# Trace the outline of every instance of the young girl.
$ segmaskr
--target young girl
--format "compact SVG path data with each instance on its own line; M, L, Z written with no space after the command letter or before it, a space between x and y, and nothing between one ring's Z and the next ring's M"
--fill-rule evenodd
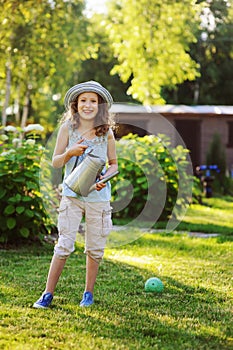
M65 166L65 173L63 183L63 191L59 209L58 222L59 237L54 249L54 253L49 270L46 287L44 292L39 300L34 303L33 308L47 308L52 302L54 291L66 261L69 256L74 250L77 232L83 215L85 215L86 226L85 239L86 267L86 283L82 301L79 304L84 307L89 306L94 303L93 293L99 265L104 253L107 237L111 229L111 210L110 201L111 195L110 182L98 184L96 184L96 190L89 193L87 197L81 197L68 188L64 181L72 170L78 156L78 165L84 158L86 153L91 149L93 154L105 159L108 163L108 167L102 178L116 171L118 166L117 161L114 135L110 127L113 126L108 110L111 106L113 101L109 92L101 85L94 81L83 82L70 88L65 95L65 106L67 111L64 115L57 139L52 161L53 167L58 168Z

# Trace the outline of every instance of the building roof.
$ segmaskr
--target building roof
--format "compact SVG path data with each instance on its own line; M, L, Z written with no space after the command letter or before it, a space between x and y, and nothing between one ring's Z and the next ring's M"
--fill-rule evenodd
M165 105L147 106L135 104L125 103L114 103L110 110L113 113L162 113L187 114L185 113L192 114L206 114L233 115L233 106L215 105L198 105L194 106L182 105L168 105L170 104Z

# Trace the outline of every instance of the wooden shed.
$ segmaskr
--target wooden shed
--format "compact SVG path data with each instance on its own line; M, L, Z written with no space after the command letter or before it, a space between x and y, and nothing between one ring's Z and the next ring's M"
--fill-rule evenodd
M194 169L198 165L205 164L207 151L215 133L219 134L226 152L227 165L230 172L233 168L233 106L217 106L201 105L197 106L175 105L149 106L116 103L111 107L111 112L116 114L116 119L119 126L117 133L117 137L121 137L131 132L136 133L140 136L151 134L155 135L159 133L165 134L169 136L174 147L179 144L184 144L189 150Z

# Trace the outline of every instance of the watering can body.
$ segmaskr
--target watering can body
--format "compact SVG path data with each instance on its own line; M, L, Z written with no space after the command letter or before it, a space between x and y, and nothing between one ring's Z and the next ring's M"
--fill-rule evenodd
M100 175L105 165L105 160L99 157L89 153L84 159L69 175L65 180L66 185L74 192L82 196L86 197L89 193L91 187L96 181L96 180Z

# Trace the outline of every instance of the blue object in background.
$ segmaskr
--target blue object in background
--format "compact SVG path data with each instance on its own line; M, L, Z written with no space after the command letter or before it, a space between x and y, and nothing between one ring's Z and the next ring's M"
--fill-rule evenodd
M203 185L203 187L206 198L211 198L212 196L212 183L214 180L214 176L210 173L214 171L215 172L220 173L220 170L217 165L201 165L196 167L196 174L200 179Z

